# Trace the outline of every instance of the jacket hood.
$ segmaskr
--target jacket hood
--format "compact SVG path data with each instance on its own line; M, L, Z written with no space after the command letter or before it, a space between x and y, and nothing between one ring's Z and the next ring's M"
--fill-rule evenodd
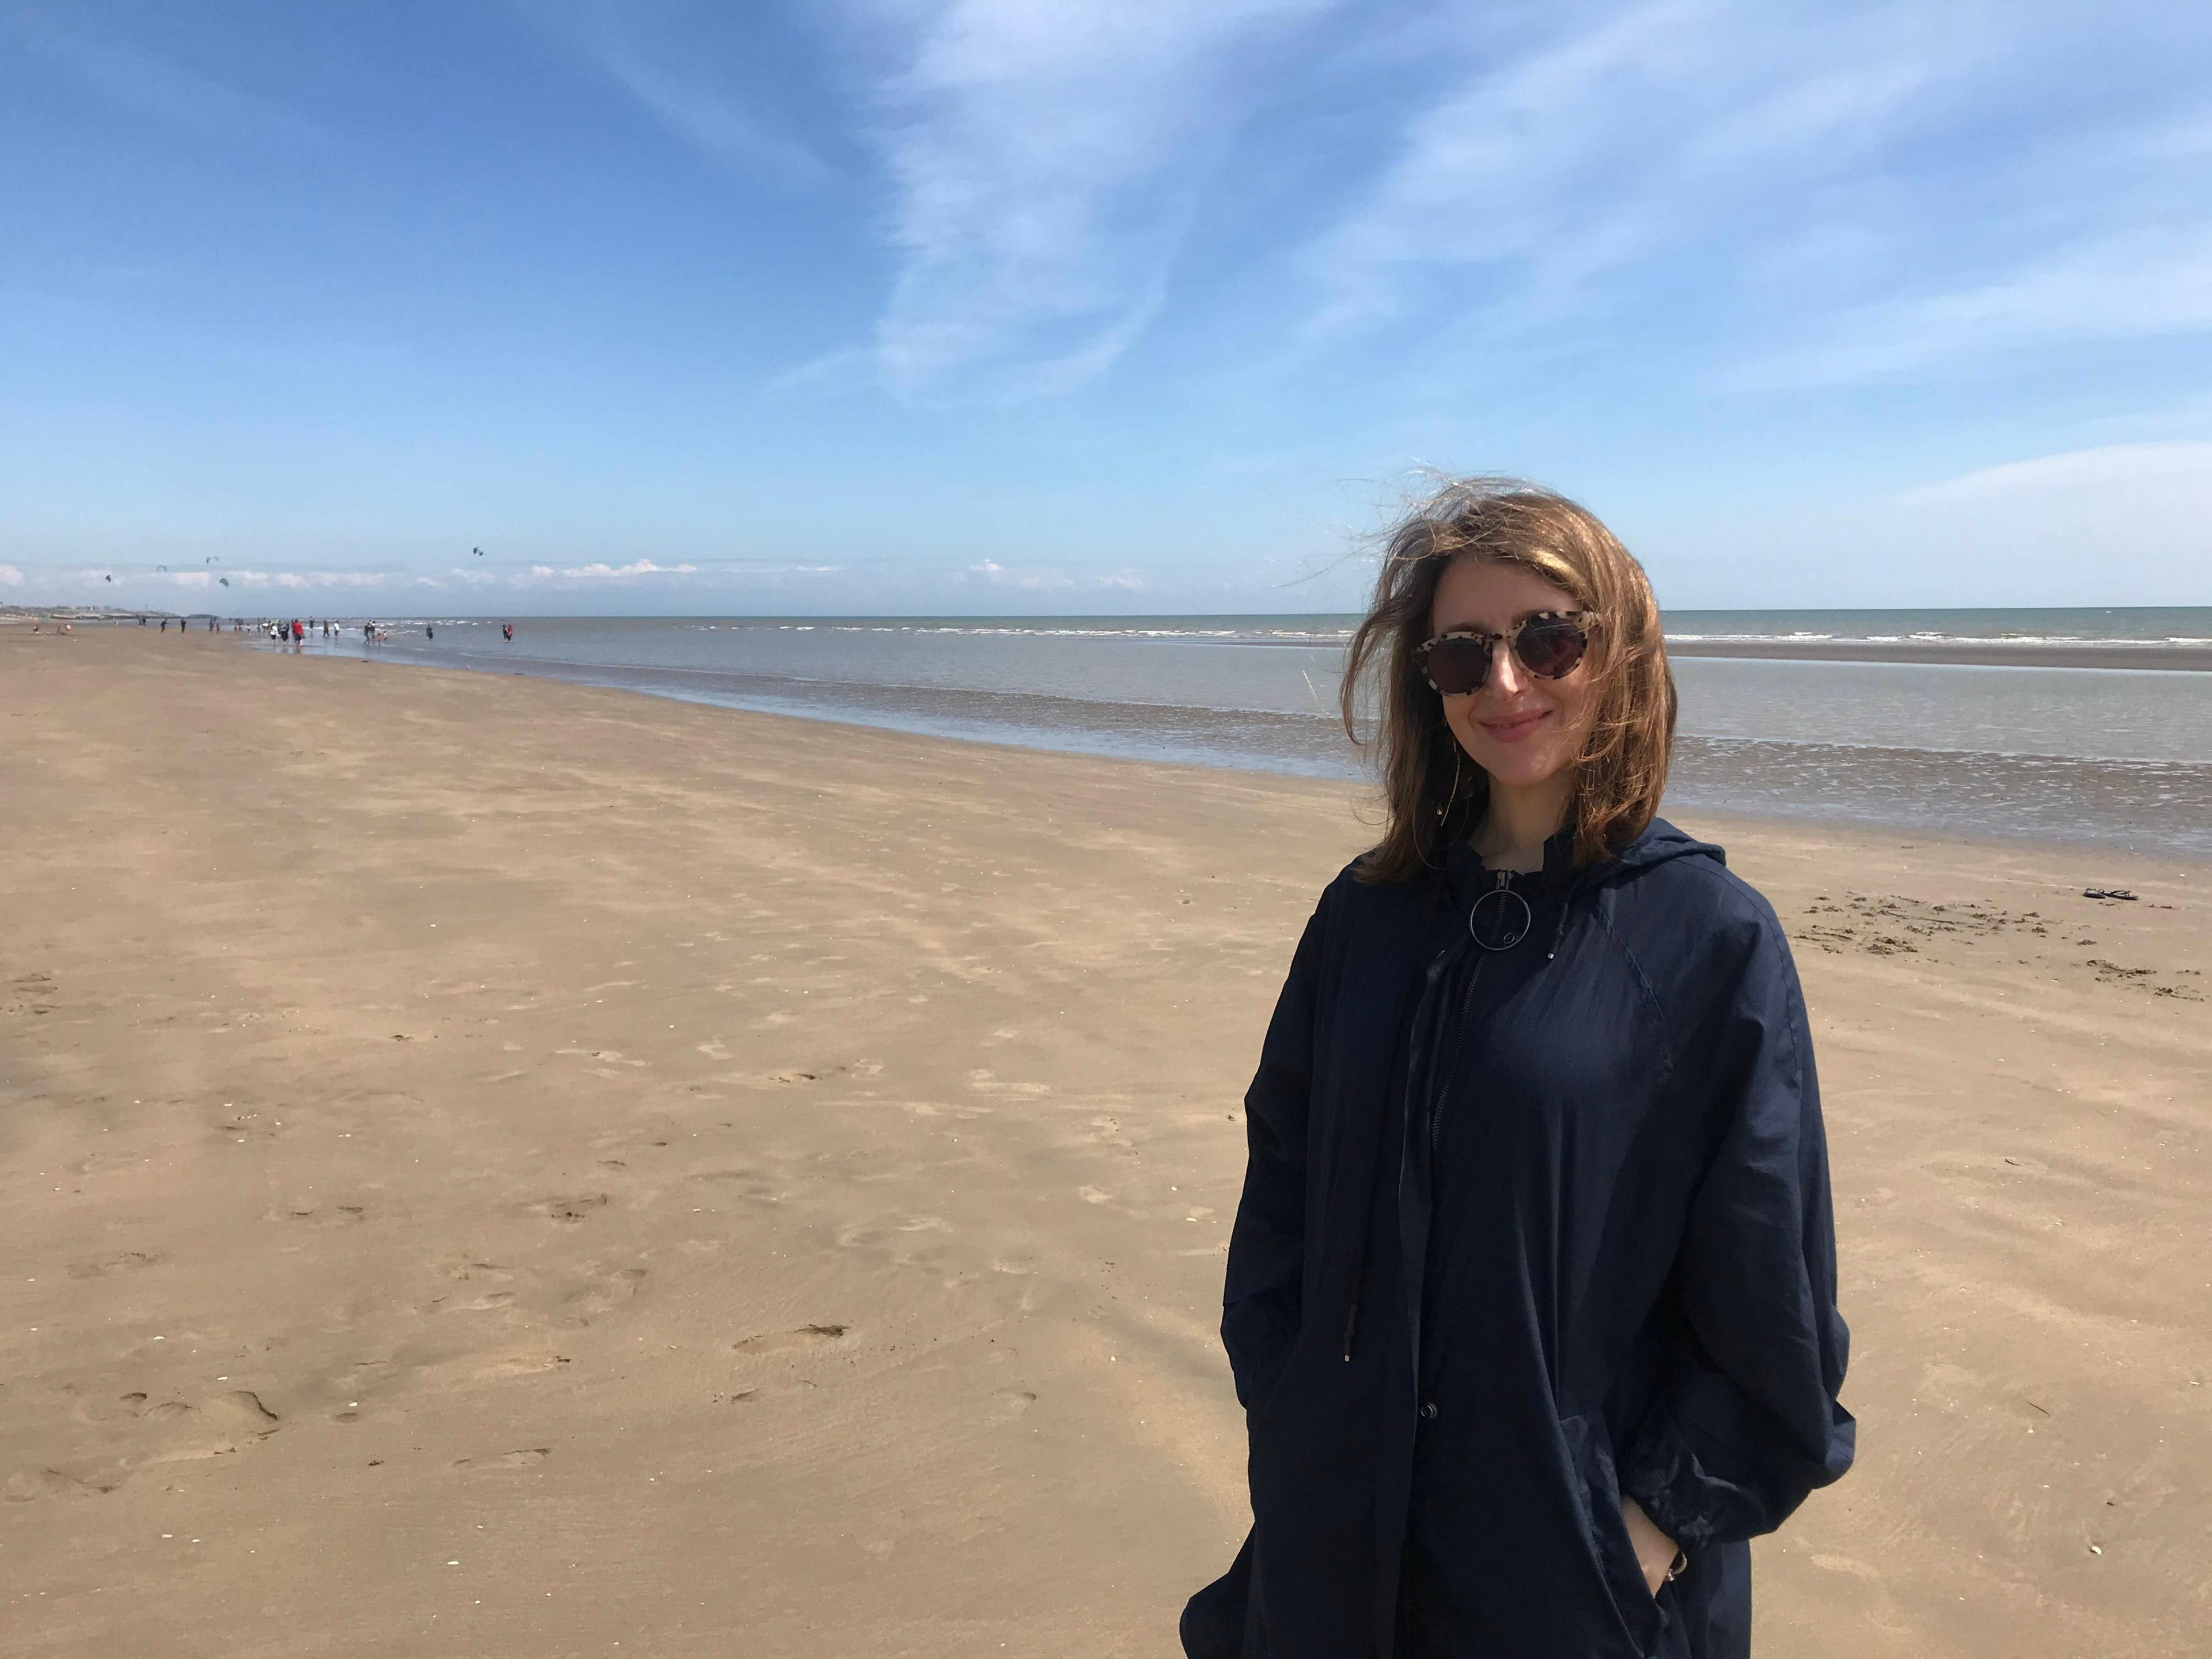
M1584 884L1624 879L1682 857L1707 857L1725 866L1725 851L1717 844L1696 839L1662 818L1655 817L1644 831L1615 857L1597 862L1581 872ZM1550 847L1547 842L1547 870L1550 863Z

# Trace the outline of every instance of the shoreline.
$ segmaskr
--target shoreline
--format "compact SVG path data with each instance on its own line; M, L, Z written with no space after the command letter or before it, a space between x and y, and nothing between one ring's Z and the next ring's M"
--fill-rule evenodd
M2025 667L2188 672L2212 672L2212 646L2081 642L2061 645L2033 645L1960 641L1788 641L1699 640L1668 642L1669 656L1952 666Z
M2191 864L2212 863L2212 830L2203 846L2146 844L2152 823L2212 823L2212 764L1687 736L1677 738L1676 785L1686 796L1662 811L1717 811L1801 825L1849 825L1878 836L1890 832L2080 850L2105 857L2171 858ZM1183 710L1221 732L1191 728L1172 738L1129 735L1124 716L1156 720L1175 710L1076 700L1041 693L957 691L932 687L841 686L844 706L820 699L811 682L690 666L607 666L459 654L452 661L432 660L403 643L385 654L351 648L303 654L404 668L582 685L701 707L995 747L1019 754L1045 753L1364 785L1348 746L1338 745L1335 761L1301 746L1317 717L1260 711ZM1982 805L1971 817L1957 805L1990 786L1992 775L2010 778L2021 805ZM979 703L1028 712L1028 720L987 719L970 711ZM289 654L250 636L232 636L252 651ZM1986 821L2009 811L2021 822L2009 829ZM1231 732L1241 734L1241 747L1213 746ZM1838 794L1839 768L1856 793ZM2056 827L2069 821L2086 826L2068 834Z
M1868 663L1906 665L2039 668L2162 672L2212 672L2212 643L2086 640L2032 642L1966 637L1884 640L1692 637L1668 641L1669 656L1784 661ZM819 618L796 624L785 618L699 618L738 625L852 625L896 627L883 619ZM55 606L54 620L125 626L141 613L79 614ZM1234 641L1247 648L1311 648L1331 641L1254 639ZM0 607L0 625L36 621L50 613L36 607ZM667 618L521 617L519 621L664 621ZM152 620L204 617L212 612L149 612L143 613ZM492 617L447 618L451 626L489 626ZM393 618L396 625L412 627L431 617ZM1024 618L1009 618L1006 626L1018 631ZM941 619L914 618L917 625Z
M1170 1647L1180 1600L1226 1565L1244 1528L1243 1426L1213 1328L1244 1149L1237 1103L1315 894L1370 834L1345 784L942 741L474 672L377 677L341 659L9 635L0 641L0 825L25 856L5 868L0 1094L15 1154L0 1167L0 1536L21 1592L10 1650L35 1659L188 1645L260 1658L316 1647L523 1656L643 1644L657 1652L1139 1654ZM1859 1468L1757 1547L1759 1645L1814 1659L2192 1654L2201 1626L2197 1544L2212 1522L2212 1376L2197 1307L2212 1165L2202 1104L2211 880L2178 863L1684 812L1770 900L1792 939L1820 1050L1862 1441Z

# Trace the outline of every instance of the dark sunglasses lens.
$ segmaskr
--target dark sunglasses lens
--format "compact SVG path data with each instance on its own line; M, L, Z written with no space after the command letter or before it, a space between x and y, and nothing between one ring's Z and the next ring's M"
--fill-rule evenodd
M1531 674L1542 678L1558 678L1571 672L1584 656L1588 637L1579 624L1565 619L1540 619L1525 623L1515 639L1514 650L1518 659Z
M1426 656L1426 672L1433 685L1443 695L1462 695L1480 690L1488 677L1492 653L1486 641L1461 637L1443 637L1431 646Z

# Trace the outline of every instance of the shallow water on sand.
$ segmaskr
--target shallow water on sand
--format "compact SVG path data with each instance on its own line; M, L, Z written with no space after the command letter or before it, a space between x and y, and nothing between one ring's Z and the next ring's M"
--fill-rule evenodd
M615 686L690 701L1030 746L1316 775L1357 775L1362 765L1334 716L1346 618L1316 617L1031 620L522 619L511 645L487 622L393 624L391 644L364 647L358 631L312 649ZM2172 671L1676 657L1683 714L1669 804L2212 854L2212 674ZM2212 613L1995 613L1979 638L2020 637L2039 615L2045 639L2187 640L2190 627L2212 630ZM1671 618L1778 642L1828 616L1830 637L1874 638L1884 625L1905 632L1918 613L1795 613Z

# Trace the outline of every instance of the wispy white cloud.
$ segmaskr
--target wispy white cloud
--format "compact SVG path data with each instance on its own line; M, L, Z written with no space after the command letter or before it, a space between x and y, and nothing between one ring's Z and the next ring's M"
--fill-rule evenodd
M23 573L12 564L0 563L0 586L19 586L24 584L25 579Z
M1856 527L1856 544L1837 564L1890 566L1884 586L1905 596L1883 601L1911 603L1916 587L1946 603L1989 603L1992 598L2060 605L2189 605L2202 602L2212 573L2212 441L2165 441L2112 445L2054 453L1987 467L1908 491L1877 504Z
M2113 510L2119 493L2179 484L2207 508L2212 508L2212 441L2177 441L2103 446L2002 464L1904 492L1897 497L1899 506L1914 507L2019 501L2029 497L2076 494L2094 502L2100 514Z
M1301 331L1308 350L1348 342L1387 325L1420 325L1441 349L1479 350L1542 339L1572 350L1618 341L1638 354L1703 358L1698 380L1735 391L1898 378L2009 352L2212 330L2212 155L2202 95L2172 88L2130 101L2076 71L2087 56L2150 64L2203 36L2172 9L2124 3L2094 17L2051 3L2004 9L1891 0L1842 9L1754 0L1647 0L1639 3L1472 15L1466 51L1477 67L1407 118L1395 155L1306 256L1318 292Z
M760 389L765 398L800 392L844 393L871 386L877 383L877 355L872 347L846 346L836 349L769 378Z
M1226 135L1255 89L1251 70L1278 32L1325 9L1329 0L1127 0L1115 6L1071 6L1051 0L953 0L916 18L901 65L883 83L878 132L896 193L891 234L902 265L876 333L875 356L884 382L905 395L980 393L1014 398L1068 391L1110 368L1158 313L1187 224Z
M1407 121L1398 154L1374 185L1312 251L1325 298L1307 325L1311 334L1335 334L1435 301L1423 279L1451 266L1480 273L1469 299L1513 320L1571 310L1596 279L1720 234L1758 236L1864 161L1929 91L1983 48L1974 27L1944 24L1933 9L1893 3L1840 14L1735 0L1662 0L1659 3L1504 15L1476 24L1462 48L1478 67Z
M0 33L12 33L35 56L117 107L176 127L222 137L294 143L327 137L319 125L287 106L154 55L108 33L58 25L52 13L42 15L25 10L0 20ZM81 22L95 14L79 10L71 21Z
M2176 230L2134 231L2044 254L1992 281L1856 309L1836 318L1819 341L1755 361L1729 377L1738 386L1823 385L1891 379L1975 357L2067 344L2153 338L2212 331L2212 212L2204 223Z
M700 43L667 45L646 39L642 13L636 8L586 3L556 11L524 14L551 24L628 93L666 131L718 162L733 166L769 182L800 186L818 185L834 177L832 167L784 125L753 108L701 58Z

